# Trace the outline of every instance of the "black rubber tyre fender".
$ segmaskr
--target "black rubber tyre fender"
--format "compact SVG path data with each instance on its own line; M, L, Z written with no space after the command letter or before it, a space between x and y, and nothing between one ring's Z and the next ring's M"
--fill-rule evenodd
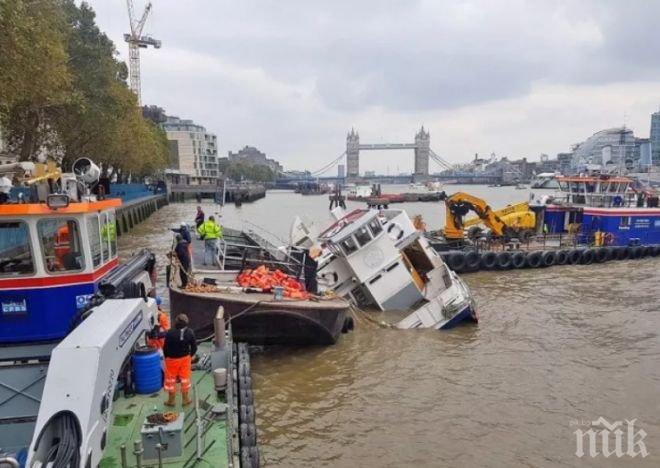
M511 253L507 252L499 252L497 255L497 268L502 270L506 270L511 268L512 266L512 257Z
M587 265L593 263L595 256L595 250L590 248L586 248L588 249L582 249L581 254L580 260L580 264Z
M452 253L449 257L448 262L449 267L456 272L464 272L466 263L465 255L461 252L456 253Z
M251 423L241 423L240 426L240 442L242 447L255 447L257 440L256 426Z
M654 247L652 246L645 246L644 249L644 257L648 257L653 256Z
M556 253L555 264L558 265L565 265L568 261L568 251L564 250L558 250Z
M512 256L512 264L513 268L518 269L524 268L526 264L526 255L524 252L518 251L519 252L515 252Z
M568 252L568 256L567 263L573 265L580 263L581 255L582 255L581 249L573 249L575 250L571 250Z
M616 259L617 251L618 248L613 246L609 246L607 247L603 247L607 250L608 254L608 261Z
M250 447L241 447L241 468L260 468L260 461L258 448L255 445Z
M251 390L252 388L252 383L251 376L249 375L239 375L239 388L243 389L247 389Z
M653 251L652 256L655 257L659 256L660 254L660 245L657 245L653 247Z
M254 398L253 393L251 389L241 388L239 391L239 402L240 404L249 405L253 405L254 403Z
M553 266L556 262L556 255L555 251L549 250L550 251L546 251L542 252L541 257L541 267L546 267Z
M480 264L483 269L490 270L495 268L497 264L497 254L491 251L482 253Z
M641 246L634 246L633 248L632 246L630 258L635 259L639 259L643 256L644 252L644 248Z
M542 256L541 252L536 251L528 254L526 259L526 263L527 267L532 268L538 268L541 266L542 260Z
M475 271L479 270L481 262L481 257L477 252L473 251L468 251L465 256L465 271Z
M255 416L254 405L240 405L239 412L240 423L253 424L255 423Z
M617 255L617 259L620 260L626 260L630 258L631 257L632 249L628 246L621 246L618 248Z
M598 247L600 248L594 249L594 261L597 263L602 263L608 260L609 260L609 254L607 248L603 247Z

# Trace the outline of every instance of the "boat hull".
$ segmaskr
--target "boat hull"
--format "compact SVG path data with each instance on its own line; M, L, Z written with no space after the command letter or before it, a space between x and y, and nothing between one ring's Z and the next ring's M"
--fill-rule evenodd
M343 329L348 309L348 304L344 307L339 307L335 304L326 306L321 302L303 307L301 303L282 301L256 301L248 302L239 297L234 299L223 296L182 291L177 288L170 288L170 301L172 317L182 312L189 316L191 327L196 331L198 338L213 334L213 319L220 305L224 308L225 316L230 318L235 340L251 344L270 345L328 345L336 343Z

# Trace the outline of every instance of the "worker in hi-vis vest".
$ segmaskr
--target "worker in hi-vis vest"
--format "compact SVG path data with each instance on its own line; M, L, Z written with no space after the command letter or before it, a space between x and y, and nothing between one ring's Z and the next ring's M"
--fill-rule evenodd
M214 216L209 216L208 220L202 223L197 230L200 237L205 243L205 248L203 261L203 265L207 265L207 258L210 254L211 258L210 263L215 265L218 254L218 241L223 235L221 226L216 223Z

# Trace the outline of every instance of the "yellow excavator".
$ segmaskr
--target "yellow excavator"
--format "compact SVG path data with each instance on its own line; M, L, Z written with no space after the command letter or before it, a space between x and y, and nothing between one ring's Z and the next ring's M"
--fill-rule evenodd
M490 230L493 237L518 237L525 240L535 233L536 221L535 213L529 208L529 204L525 202L510 205L498 210L492 210L485 200L464 192L458 192L449 196L445 195L441 197L446 207L446 219L443 234L446 239L452 241L459 241L465 238L465 229L469 227L468 236L472 238L477 236L482 232L477 224L483 224ZM463 219L471 210L478 216Z

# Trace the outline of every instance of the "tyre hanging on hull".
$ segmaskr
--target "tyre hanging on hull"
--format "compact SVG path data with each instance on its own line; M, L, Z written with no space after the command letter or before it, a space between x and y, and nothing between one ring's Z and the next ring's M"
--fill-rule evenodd
M595 254L593 249L588 248L586 249L582 249L581 252L580 260L580 264L587 265L591 264L594 260Z
M527 267L532 268L539 268L542 262L542 257L541 252L535 251L537 252L532 252L527 255L526 262Z
M556 261L556 255L554 251L544 251L541 255L541 267L548 267L554 265Z
M556 252L556 256L555 263L557 265L565 265L568 261L568 251L564 250L560 250Z
M599 247L601 248L594 249L594 261L597 263L601 263L605 262L610 259L609 258L609 253L608 249L604 247Z
M515 252L512 256L511 263L513 268L518 269L524 268L526 264L526 255L524 252L518 251L520 252Z
M581 250L579 249L575 249L568 252L568 256L567 261L568 264L574 265L579 263L581 258Z
M511 268L512 266L512 255L508 252L501 252L497 254L497 268L501 270L506 270Z
M481 260L480 264L483 269L490 270L495 268L497 264L497 254L493 252L484 252L481 257Z
M461 273L465 271L465 267L466 263L465 256L462 252L456 252L458 253L453 253L449 255L448 264L451 269L458 273Z
M466 271L478 271L480 267L481 259L480 255L475 251L470 251L466 253L465 258L466 266L465 264Z
M628 246L621 246L617 248L616 255L616 259L619 260L626 260L630 258L631 254L631 248Z
M631 250L630 258L635 259L641 259L644 253L644 248L641 246L633 246Z

